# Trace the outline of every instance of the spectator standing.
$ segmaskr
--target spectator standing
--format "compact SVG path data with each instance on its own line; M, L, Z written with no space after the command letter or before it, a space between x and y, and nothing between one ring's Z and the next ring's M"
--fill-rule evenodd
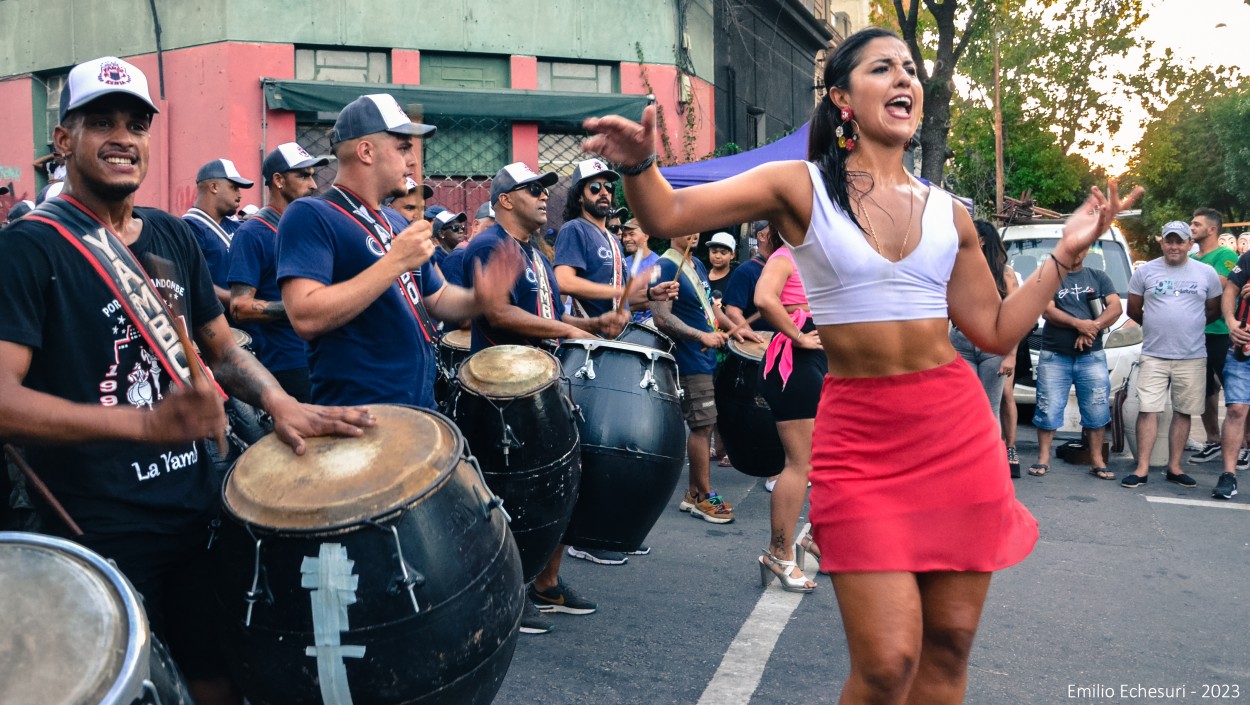
M723 299L724 313L736 328L744 324L746 320L757 313L754 298L756 287L766 262L778 246L775 232L768 222L762 220L751 223L751 232L757 243L755 251L749 259L738 266L730 276L725 286ZM772 331L772 327L761 315L750 325L751 331Z
M1173 220L1163 226L1160 244L1163 254L1134 271L1128 289L1128 316L1143 327L1143 345L1137 384L1140 406L1136 424L1137 444L1137 462L1134 472L1123 478L1121 485L1130 489L1147 483L1150 457L1158 434L1158 416L1164 409L1170 388L1173 414L1168 438L1169 448L1166 480L1186 488L1197 487L1197 482L1181 470L1180 461L1190 429L1192 415L1201 414L1205 397L1208 353L1202 327L1218 317L1222 284L1214 269L1196 258L1187 257L1192 234L1190 226Z
M1218 316L1204 328L1205 359L1205 400L1201 418L1204 429L1206 441L1201 449L1190 458L1191 462L1204 463L1219 458L1221 431L1218 418L1218 398L1222 382L1224 363L1229 347L1229 329L1222 317ZM1197 244L1199 250L1190 257L1212 267L1217 275L1222 289L1228 274L1236 264L1237 258L1236 252L1220 243L1219 231L1222 226L1222 217L1219 212L1208 208L1202 208L1195 211L1189 225L1193 242Z

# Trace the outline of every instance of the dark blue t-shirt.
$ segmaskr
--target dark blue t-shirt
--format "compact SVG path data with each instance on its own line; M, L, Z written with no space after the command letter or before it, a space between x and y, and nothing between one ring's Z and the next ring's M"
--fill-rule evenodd
M502 246L520 246L524 260L523 274L517 278L510 294L510 303L530 313L541 316L539 301L539 281L533 260L537 257L545 273L551 289L549 304L557 321L562 319L561 297L552 266L545 256L530 243L521 243L510 236L500 225L496 224L476 236L469 244L464 254L462 273L467 286L473 286L473 262L481 262L484 268L494 250ZM511 332L491 327L483 315L472 321L472 337L471 348L473 352L495 345L508 344L534 346L539 346L542 340L526 338Z
M435 372L434 349L424 336L415 316L397 280L358 316L341 327L308 342L312 402L319 404L340 405L390 403L435 408L432 390ZM357 220L320 198L302 198L290 204L279 225L277 278L280 283L289 278L307 278L330 286L352 279L385 255L385 251ZM445 282L429 261L413 274L422 297L436 293ZM407 225L401 217L387 214L395 233Z
M277 233L269 223L258 216L246 221L233 236L227 281L254 287L256 299L274 302L283 301L276 277L277 253ZM306 345L287 320L261 323L238 324L252 336L257 357L266 368L275 372L308 367Z
M464 266L464 259L468 244L467 242L464 245L458 246L444 258L442 262L439 266L444 278L447 283L463 287L465 286Z
M230 247L215 230L195 217L183 216L183 220L189 224L207 264L213 284L222 288L228 288L227 277L230 264ZM226 218L219 223L228 236L236 232L241 224L236 221Z
M671 303L674 315L688 326L701 331L709 332L713 330L707 319L697 291L692 284L689 277L684 274L676 279L679 283L678 298ZM674 353L681 375L710 374L714 371L716 358L714 349L702 350L703 344L697 341L680 338L675 338L675 346ZM659 281L664 282L672 281L677 271L677 265L662 256L659 260ZM696 259L691 259L700 283L704 290L704 294L710 298L710 288L705 267Z
M554 252L554 266L566 265L575 269L579 277L595 283L611 285L616 267L622 256L619 244L612 235L583 218L578 218L563 224L556 238ZM612 310L612 299L577 299L591 318ZM622 264L622 285L627 274Z
M723 306L735 306L742 310L743 317L748 318L758 311L754 303L754 294L765 264L764 260L756 256L738 266L730 276L723 293ZM772 331L773 327L762 318L752 323L751 328L758 331Z
M441 269L443 264L449 253L436 243L434 251L431 257L432 262Z

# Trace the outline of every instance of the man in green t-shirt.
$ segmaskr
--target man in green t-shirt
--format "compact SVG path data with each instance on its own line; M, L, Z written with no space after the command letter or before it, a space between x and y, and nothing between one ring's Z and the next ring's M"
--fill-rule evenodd
M1207 355L1206 378L1206 403L1202 418L1206 441L1201 449L1190 458L1191 462L1202 463L1221 458L1221 453L1217 401L1222 382L1224 363L1229 346L1229 329L1222 317L1204 328ZM1222 285L1226 283L1228 274L1236 264L1238 255L1234 250L1219 245L1218 238L1223 222L1222 216L1218 211L1208 208L1199 208L1194 213L1190 223L1192 238L1199 250L1190 257L1214 267ZM1234 449L1239 451L1238 464L1243 465L1250 460L1250 451Z

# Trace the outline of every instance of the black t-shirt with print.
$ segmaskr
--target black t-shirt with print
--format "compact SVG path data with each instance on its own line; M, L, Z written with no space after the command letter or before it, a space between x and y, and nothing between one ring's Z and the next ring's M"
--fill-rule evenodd
M1097 317L1092 304L1095 299L1105 304L1105 297L1117 292L1109 276L1101 270L1084 267L1080 270L1066 274L1053 300L1060 310L1075 318L1083 320L1093 320ZM1075 349L1079 333L1073 328L1047 323L1043 326L1042 349L1067 355L1079 355L1101 350L1103 346L1101 336L1096 337L1092 346L1082 350Z
M173 388L169 375L119 307L119 303L82 254L48 225L23 218L0 234L0 339L32 348L31 362L24 386L78 403L150 409ZM88 537L141 532L174 533L201 528L217 500L220 485L201 442L165 445L111 441L47 446L27 445L27 459ZM142 234L130 248L175 316L183 319L192 331L222 314L203 258L186 223L156 209L135 208L135 216L143 222Z

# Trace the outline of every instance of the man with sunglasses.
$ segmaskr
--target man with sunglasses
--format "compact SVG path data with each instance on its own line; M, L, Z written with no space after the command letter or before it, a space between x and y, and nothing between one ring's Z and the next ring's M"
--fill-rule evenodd
M494 301L505 299L520 266L515 255L493 263L474 292L446 283L430 259L434 249L430 224L423 219L407 224L395 212L380 206L385 198L406 196L408 179L422 181L413 140L435 132L432 126L412 122L391 95L375 94L360 97L342 109L332 131L332 149L340 164L336 180L323 197L298 199L284 213L279 227L278 278L286 311L296 332L307 342L312 398L334 404L396 403L434 409L433 389L437 332L432 318L467 320Z
M626 321L625 310L608 312L592 318L564 316L560 302L561 291L550 263L538 248L536 232L547 223L548 188L559 179L555 173L537 174L522 162L504 166L493 178L491 190L491 202L496 223L472 239L465 251L463 272L466 282L472 285L481 276L489 276L473 265L489 265L505 253L519 253L524 263L523 275L515 280L510 299L496 302L473 321L471 350L475 352L494 345L507 344L541 347L548 341L563 338L588 338L598 333L611 338L619 334ZM594 613L596 605L578 595L558 577L564 547L559 545L529 590L529 605L522 617L522 633L546 633L552 627L537 611L582 615Z
M432 222L433 235L436 241L437 246L432 257L434 263L441 268L445 259L458 245L466 240L466 224L467 217L464 212L453 212L448 209L437 214Z
M599 159L589 159L579 163L574 173L564 212L564 223L556 237L554 261L556 278L561 290L574 298L575 306L588 316L596 316L621 308L623 295L630 273L626 270L619 240L607 229L607 220L614 215L613 198L619 175ZM639 292L638 300L629 303L644 307L647 300L668 298L677 288L666 283Z

